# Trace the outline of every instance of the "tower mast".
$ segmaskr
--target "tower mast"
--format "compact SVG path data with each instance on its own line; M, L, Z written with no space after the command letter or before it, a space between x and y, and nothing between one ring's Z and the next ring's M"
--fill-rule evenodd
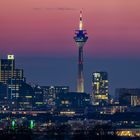
M80 16L79 29L80 31L83 30L83 26L82 15L82 11L80 11Z
M84 92L84 82L83 67L83 48L88 38L88 36L86 34L86 30L83 30L83 24L82 15L82 11L80 11L80 17L79 26L79 30L76 30L75 34L76 34L74 37L74 39L78 47L78 72L77 87L77 92Z

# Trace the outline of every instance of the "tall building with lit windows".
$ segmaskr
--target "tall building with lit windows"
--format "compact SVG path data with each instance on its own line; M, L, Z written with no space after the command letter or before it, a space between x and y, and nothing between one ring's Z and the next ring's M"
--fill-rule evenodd
M106 72L94 72L92 75L92 104L95 105L102 105L107 103L108 101L109 92L108 87L108 73Z
M0 59L0 82L7 84L8 80L12 78L16 78L21 79L23 78L23 69L16 69L15 66L15 60L14 55L9 55L8 54L7 59Z
M15 64L15 60L14 55L9 55L8 54L7 59L0 59L0 82L7 85L7 91L6 96L7 94L8 103L10 104L11 108L15 108L17 99L19 96L19 90L22 83L25 82L24 74L23 73L23 69L16 69Z

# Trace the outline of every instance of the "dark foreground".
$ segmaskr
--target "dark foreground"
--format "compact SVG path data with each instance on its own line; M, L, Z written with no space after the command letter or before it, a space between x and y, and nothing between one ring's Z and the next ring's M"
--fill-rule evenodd
M5 132L7 133L0 132L0 140L139 140L139 138L135 137L136 138L128 137L119 137L115 135L106 135L102 134L104 135L98 134L96 136L94 132L93 132L86 134L83 132L75 134L64 134L63 132L57 133L58 134L51 132L53 133L43 134L45 133L39 134L32 134L32 132L23 132L17 133L11 132L13 133L9 132L11 133L7 132L9 133Z

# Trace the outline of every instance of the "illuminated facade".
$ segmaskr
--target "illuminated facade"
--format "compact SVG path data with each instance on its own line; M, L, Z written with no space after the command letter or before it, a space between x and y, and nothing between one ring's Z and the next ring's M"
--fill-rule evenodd
M109 92L108 87L108 76L107 72L95 72L94 74L93 72L92 79L92 104L95 105L100 105L108 102L108 97L109 93L107 92Z
M33 109L34 101L34 97L35 93L34 95L34 90L30 85L26 83L22 83L19 90L19 96L17 100L18 102L18 109L21 110L32 110Z
M16 69L15 66L15 62L14 55L9 55L8 54L7 59L0 59L0 82L7 84L8 80L12 78L16 78L21 79L23 78L23 69Z
M24 77L23 79L17 78L10 78L7 83L8 87L8 98L10 109L13 109L11 110L16 109L18 108L17 103L17 99L18 99L20 95L19 96L19 91L22 84L22 83L26 82L25 81Z
M16 69L15 64L15 60L14 55L9 55L8 54L7 59L0 59L0 82L7 85L7 97L6 97L8 101L9 105L11 109L16 108L17 108L17 99L19 96L19 89L22 83L26 81L25 80L23 73L23 69Z
M55 105L56 94L61 93L65 93L69 92L69 87L67 86L41 86L42 90L43 88L44 94L44 102L47 102L47 104L52 106Z
M83 48L85 44L86 43L88 38L86 34L87 34L85 29L84 31L83 29L83 25L82 16L82 12L80 12L80 17L79 30L76 30L76 34L75 32L76 36L75 34L74 39L78 47L79 54L78 59L78 72L77 87L77 92L84 92L84 83L83 68Z
M19 96L19 90L22 83L26 81L25 80L23 77L23 79L17 78L12 78L10 79L9 79L7 83L8 85L8 98L11 99L18 98Z
M86 109L90 104L90 95L82 92L83 93L79 93L79 91L77 95L77 92L69 92L67 93L61 93L57 94L56 99L56 103L57 111L62 115L73 115L81 113L82 115L85 111L85 107Z

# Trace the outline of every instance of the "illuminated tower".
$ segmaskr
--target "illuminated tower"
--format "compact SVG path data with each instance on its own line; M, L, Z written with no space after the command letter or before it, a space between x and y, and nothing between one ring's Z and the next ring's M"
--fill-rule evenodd
M86 34L87 34L85 29L84 31L83 28L83 24L82 17L82 13L80 10L80 19L79 26L79 30L76 30L76 34L75 32L76 36L75 34L74 39L78 47L79 54L78 59L78 73L77 88L77 92L84 92L84 83L83 68L83 48L88 38Z

